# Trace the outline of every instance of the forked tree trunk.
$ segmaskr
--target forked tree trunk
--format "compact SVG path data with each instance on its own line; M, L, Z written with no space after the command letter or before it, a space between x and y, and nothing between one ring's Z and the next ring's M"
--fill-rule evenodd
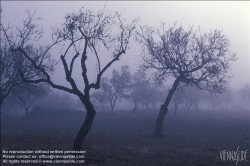
M77 135L74 141L73 149L76 150L82 150L82 145L84 140L91 128L96 112L94 109L94 108L91 102L89 100L85 106L87 111L87 112L84 122L77 134Z
M175 81L174 82L173 86L169 91L168 96L167 96L165 101L163 105L161 105L160 111L157 118L156 123L155 129L154 132L154 137L157 138L161 138L162 136L163 127L163 123L165 116L168 111L168 105L169 105L172 98L172 96L177 88L178 85L181 79L181 77L177 77Z

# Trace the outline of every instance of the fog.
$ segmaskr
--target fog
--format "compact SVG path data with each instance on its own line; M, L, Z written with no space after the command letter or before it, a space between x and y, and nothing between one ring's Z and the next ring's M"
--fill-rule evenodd
M33 87L37 93L32 92L24 93L23 89L11 92L1 105L1 154L5 154L3 164L8 165L14 163L6 151L17 150L72 150L84 150L84 157L78 158L89 164L104 165L109 166L116 165L185 165L189 166L202 165L244 165L249 165L249 157L250 137L249 133L250 123L250 43L250 2L224 1L203 2L193 1L159 1L155 2L151 1L72 1L1 1L1 24L17 27L22 25L22 21L27 15L25 11L35 12L35 17L41 18L37 23L39 27L43 28L43 36L38 42L34 43L35 46L52 44L51 35L51 27L61 27L65 20L65 15L77 11L82 8L87 8L94 11L105 10L112 12L122 12L122 16L129 22L136 18L140 18L136 30L145 25L159 27L163 21L167 28L174 25L181 26L187 31L191 26L194 31L199 30L202 34L216 30L221 30L230 40L230 53L236 53L237 60L232 63L230 73L232 77L224 93L219 94L202 91L191 84L187 87L182 84L174 88L175 80L170 77L161 85L157 84L152 74L153 70L138 70L142 64L142 48L135 40L133 36L130 40L129 47L119 60L114 62L104 73L102 78L107 77L106 81L101 79L101 88L98 90L90 89L90 104L84 100L79 95L48 87L41 83L41 87L45 88L44 93L38 93L37 87ZM52 81L56 84L71 88L70 84L66 79L64 68L60 57L67 48L60 46L56 46L51 50L52 58L60 61L51 75ZM89 51L86 63L88 76L90 84L96 82L98 72L95 54ZM87 95L84 90L85 84L83 79L80 58L78 57L73 68L72 77L82 94ZM112 53L103 48L99 48L101 69L112 60ZM166 98L173 88L175 90L169 104L165 110L163 106L166 102ZM157 136L157 126L161 113L163 116L160 131L162 135ZM65 59L68 64L76 52L73 51ZM230 158L230 152L239 154L237 158ZM124 85L114 82L119 78ZM90 123L89 128L83 128L85 123Z
M125 2L121 1L117 2L98 2L100 1L91 2L87 1L83 2L77 1L71 2L63 1L61 2L57 1L53 2L41 1L37 2L33 1L29 2L22 1L12 2L3 1L1 4L3 18L1 20L3 24L10 23L8 24L17 26L21 24L22 19L26 17L25 11L29 10L32 12L36 11L36 17L42 18L39 22L39 26L44 29L44 36L40 42L42 44L51 41L50 33L51 31L50 27L59 26L63 23L65 14L78 11L82 6L97 11L102 10L105 6L108 11L124 11L123 14L127 20L131 20L137 17L140 17L139 25L150 25L155 27L159 26L161 22L165 22L167 26L176 23L183 26L185 28L192 26L196 31L200 26L201 32L208 32L215 29L222 30L224 34L228 36L231 44L230 48L231 52L237 53L238 60L232 65L232 73L234 76L231 81L230 84L232 88L237 89L246 83L250 83L250 76L245 73L250 70L250 49L249 45L250 41L250 25L249 2L191 2L152 2L148 1L140 2L132 2L134 1ZM105 76L110 76L113 68L117 69L122 65L129 65L133 73L137 68L140 61L140 47L132 41L130 44L131 49L126 52L126 55L122 56L122 59L113 65L105 74ZM67 84L64 78L64 73L59 64L60 67L53 76L53 79L61 83ZM88 71L90 78L94 76L94 66L92 71ZM54 56L58 56L59 50L56 50ZM82 81L82 78L76 77L77 81Z

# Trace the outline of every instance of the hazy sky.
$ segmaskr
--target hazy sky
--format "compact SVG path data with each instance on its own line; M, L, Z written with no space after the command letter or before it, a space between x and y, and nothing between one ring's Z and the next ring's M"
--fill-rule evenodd
M140 25L144 25L159 26L161 21L165 22L168 25L173 25L176 21L177 25L182 25L185 29L192 25L195 30L200 26L202 32L207 32L210 30L217 29L221 30L230 38L231 44L230 50L237 53L239 59L234 64L232 67L232 71L235 75L231 82L232 87L237 88L246 82L250 83L250 9L250 2L244 1L239 2L235 1L213 1L209 2L187 1L159 1L155 2L151 1L106 1L106 8L110 11L122 11L126 9L123 14L126 19L131 20L136 17L141 16ZM65 14L75 11L77 11L83 6L91 9L95 11L102 9L105 3L104 1L73 1L75 2L67 1L15 1L1 1L2 15L4 15L1 21L5 24L10 22L10 25L20 25L22 19L26 16L25 12L28 8L32 12L36 10L36 16L43 19L39 21L39 25L44 28L46 43L50 33L50 27L56 25L60 26L64 20ZM131 49L123 56L119 62L109 69L106 75L110 74L113 68L117 69L122 65L130 65L132 73L136 70L139 59L139 47L133 43L130 44ZM61 77L53 77L58 82L65 81L63 73L60 69L56 74L60 75ZM77 77L77 80L82 79Z

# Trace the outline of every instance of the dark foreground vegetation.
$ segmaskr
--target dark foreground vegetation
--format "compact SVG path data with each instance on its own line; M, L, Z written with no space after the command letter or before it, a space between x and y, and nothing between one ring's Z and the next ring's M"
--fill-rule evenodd
M225 150L236 150L239 145L239 150L250 150L250 135L249 131L250 125L250 111L229 111L225 110L217 111L198 111L187 114L180 110L178 116L174 116L174 112L169 112L164 121L164 139L153 139L153 131L158 111L148 110L147 112L143 111L139 111L135 114L125 111L117 111L115 115L110 117L110 112L98 112L92 129L83 144L83 150L86 150L86 159L91 159L86 165L93 165L114 166L123 165L158 166L162 165L177 166L214 166L218 165L231 166L235 165L237 161L224 161L220 159L220 151ZM73 141L84 116L84 113L79 111L65 116L59 116L58 118L45 116L42 118L33 118L29 117L16 119L2 119L1 141L2 150L71 150ZM246 153L247 161L239 161L236 165L243 166L250 165L250 154Z

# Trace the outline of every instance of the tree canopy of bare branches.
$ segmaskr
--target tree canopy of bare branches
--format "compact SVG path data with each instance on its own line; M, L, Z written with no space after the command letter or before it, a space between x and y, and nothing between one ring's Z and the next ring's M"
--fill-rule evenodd
M0 95L1 104L5 99L11 92L15 87L20 85L23 83L19 75L18 76L18 71L17 64L14 57L13 53L8 50L8 47L4 47L2 42L1 47L0 57L1 62L0 73L1 77L0 86L1 88L0 93L1 97Z
M155 131L155 137L161 137L163 120L169 108L167 108L176 89L179 84L183 85L187 85L191 83L200 89L209 91L212 93L222 93L225 89L225 87L228 82L231 75L229 74L231 63L236 60L236 54L231 54L229 50L230 42L227 36L223 35L222 31L217 30L211 31L208 33L201 33L200 30L195 31L191 28L185 32L182 26L178 27L175 25L167 29L163 22L159 28L155 28L148 26L142 26L140 30L136 34L136 41L141 45L143 52L142 50L143 67L146 69L154 69L155 73L154 74L156 80L161 82L169 78L174 79L173 87L169 91L168 95L164 103L161 107L161 110L157 120Z
M10 93L14 93L21 89L25 91L33 91L35 87L30 84L24 82L19 74L19 69L23 67L23 72L24 74L29 76L29 78L33 78L37 77L37 74L32 72L34 68L32 65L27 59L21 56L19 52L12 52L6 40L2 39L1 44L1 62L0 71L1 79L0 83L1 93L0 92L1 104ZM37 85L36 88L42 88Z
M24 72L25 68L20 68L19 73L24 81L28 83L48 83L51 87L77 95L81 101L85 106L87 111L87 115L83 124L78 133L74 142L74 149L77 150L81 149L83 141L90 129L96 112L90 100L89 92L92 88L96 89L100 88L100 82L102 74L116 61L118 61L125 52L128 47L129 41L139 19L135 19L128 24L119 12L110 13L104 10L97 12L95 12L89 9L82 8L77 12L65 15L65 21L60 28L52 28L52 43L44 46L37 46L32 43L37 43L43 34L42 28L39 28L36 22L37 20L34 15L28 12L27 18L23 20L23 26L16 29L16 36L12 35L13 30L12 28L1 25L1 30L5 39L8 43L11 51L20 53L18 54L27 59L34 69L28 73ZM63 64L66 79L70 84L71 88L61 85L56 84L52 81L50 73L54 73L55 65L60 62ZM88 56L95 56L96 58L98 71L95 82L90 83L87 72L87 60ZM78 88L72 76L74 64L79 57L81 62L81 71L80 75L83 79L84 85ZM100 56L104 56L99 51L100 46L105 48L111 53L111 60L106 64L101 64ZM60 53L60 60L55 60L51 55L51 51L55 46L64 45L64 49L63 53ZM66 57L71 60L68 62L66 61ZM35 76L35 78L30 76Z

